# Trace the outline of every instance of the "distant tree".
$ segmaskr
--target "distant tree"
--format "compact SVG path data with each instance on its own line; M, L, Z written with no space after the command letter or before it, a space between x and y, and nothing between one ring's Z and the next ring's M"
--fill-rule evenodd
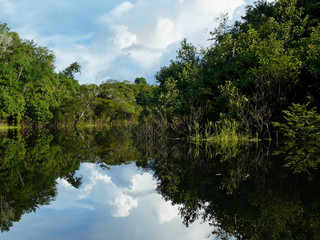
M129 82L125 81L121 82L113 80L110 80L100 85L98 98L93 102L95 115L104 119L101 119L101 122L108 122L111 128L113 123L116 120L136 120L140 112L141 107L137 105L136 100L134 93L134 89ZM143 85L137 84L140 86L147 86Z
M136 84L148 85L147 84L147 82L145 78L143 77L137 77L134 82Z
M74 79L74 74L76 73L80 73L81 71L81 66L76 62L73 63L62 72L67 76L72 79Z

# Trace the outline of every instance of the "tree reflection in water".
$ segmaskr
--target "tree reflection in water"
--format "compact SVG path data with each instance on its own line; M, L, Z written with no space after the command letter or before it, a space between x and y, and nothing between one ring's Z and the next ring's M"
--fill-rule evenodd
M65 178L74 186L81 184L81 178L74 178L72 174L80 166L80 161L72 157L72 153L64 151L63 147L53 142L53 136L43 133L29 136L26 138L2 138L0 141L0 198L0 225L1 231L8 231L14 222L19 221L23 214L35 211L39 206L48 204L56 197L56 179L59 177Z
M23 214L34 211L42 205L49 204L57 196L56 182L57 178L63 178L76 188L81 186L83 179L75 174L82 162L95 162L106 170L109 166L125 164L135 161L137 166L152 171L158 183L157 189L164 199L180 207L180 214L185 225L188 226L198 219L208 222L212 225L213 232L222 239L227 239L233 236L239 239L320 239L320 181L319 172L314 164L319 152L319 146L313 143L311 148L306 142L299 148L292 142L284 142L282 147L273 146L273 142L262 142L258 144L244 145L193 144L180 141L135 142L127 132L97 132L89 130L81 132L82 138L75 132L38 133L24 136L19 135L0 138L0 231L8 231L14 222L18 222ZM311 165L306 164L308 159L313 160ZM299 154L307 152L310 154Z
M25 135L8 133L0 139L0 227L1 231L9 231L14 222L18 222L23 214L36 211L40 206L50 204L55 198L57 194L56 183L57 178L62 178L66 180L75 188L79 188L82 183L82 177L75 176L75 171L79 169L81 162L97 162L102 168L106 168L110 165L123 164L140 158L141 156L137 150L132 146L133 140L129 139L127 135L116 133L103 134L99 132L89 131L83 131L82 133L87 142L86 145L76 132L57 132L53 134L46 132L35 133L30 135ZM91 146L90 150L87 146L89 142Z
M158 190L165 199L181 206L180 213L186 226L200 218L212 225L215 233L222 239L227 239L231 236L241 239L320 239L320 192L319 187L320 180L318 171L298 174L291 168L283 167L291 160L282 155L291 156L285 152L279 155L279 147L276 155L272 149L276 148L270 142L241 146L199 145L187 145L183 142L178 142L162 144L158 142L153 144L144 145L144 151L152 160L139 164L143 167L154 171L154 175L158 182ZM288 142L283 144L288 147ZM292 151L291 155L296 156Z

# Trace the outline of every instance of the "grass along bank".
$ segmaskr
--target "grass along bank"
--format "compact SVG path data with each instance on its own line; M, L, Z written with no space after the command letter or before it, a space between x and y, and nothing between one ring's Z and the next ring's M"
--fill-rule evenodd
M247 133L243 133L240 128L238 123L234 120L225 119L214 123L210 121L202 127L197 121L192 124L188 125L189 131L189 135L188 140L192 142L202 142L200 141L214 142L222 144L231 143L229 142L235 143L239 143L258 142L259 138L256 136L254 137Z

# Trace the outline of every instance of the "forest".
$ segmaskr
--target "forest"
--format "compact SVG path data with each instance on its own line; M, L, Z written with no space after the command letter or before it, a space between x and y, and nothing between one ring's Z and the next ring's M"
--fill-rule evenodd
M245 16L231 26L228 25L228 15L221 15L219 27L211 31L209 37L210 47L199 49L184 39L175 59L167 66L163 66L155 76L157 84L150 86L144 77L137 77L133 82L106 79L102 84L80 85L75 78L75 74L81 72L81 67L76 61L63 71L55 72L55 53L44 47L40 47L32 41L23 40L4 23L0 24L0 120L2 126L24 128L77 126L83 124L93 124L110 128L115 124L123 124L137 127L139 134L149 138L186 138L192 141L221 141L232 139L238 141L248 141L265 138L272 139L278 131L286 136L306 139L319 140L320 124L319 108L320 104L320 24L319 20L320 4L318 0L281 0L274 2L258 1L252 6L247 7Z

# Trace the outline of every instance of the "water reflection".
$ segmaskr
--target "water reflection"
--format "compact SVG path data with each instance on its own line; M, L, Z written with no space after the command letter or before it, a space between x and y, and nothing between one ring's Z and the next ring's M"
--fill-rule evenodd
M23 214L35 211L39 206L49 204L55 198L56 194L55 182L58 177L64 178L75 186L81 182L80 178L73 178L73 172L79 167L80 163L77 159L73 158L71 153L64 152L60 146L51 144L53 139L52 135L43 134L39 134L36 138L32 137L14 139L4 138L0 140L0 207L0 225L1 231L8 231L14 222L19 221Z
M298 147L285 143L283 148L270 142L241 146L236 145L224 146L203 144L195 145L177 141L137 142L126 132L96 132L90 131L74 132L39 133L23 136L10 133L10 138L3 137L0 142L0 226L4 239L179 239L281 239L320 239L320 178L318 170L312 166L306 171L296 171L294 164L306 163L302 154L288 165L292 156L298 155ZM318 149L314 147L309 158L314 160Z
M143 167L154 171L154 177L158 180L159 184L157 188L164 198L176 204L180 204L180 214L183 218L184 224L188 226L198 219L208 222L213 226L213 231L224 240L234 236L240 239L320 239L320 229L319 172L315 170L312 174L295 174L295 170L285 167L288 159L283 158L282 154L274 154L273 147L270 143L263 143L246 146L226 146L222 147L217 145L192 147L188 146L184 143L179 144L175 141L174 147L163 150L158 145L152 149L148 149L150 145L145 145L146 150L154 160L146 163L142 163Z
M188 229L183 226L178 210L178 206L172 206L170 202L166 202L155 190L157 183L153 178L152 172L137 167L133 160L144 159L135 146L132 140L123 135L107 135L93 134L89 132L82 132L88 144L83 142L76 133L70 134L63 133L55 134L42 133L22 138L5 139L2 145L1 158L7 161L2 162L15 164L8 172L5 164L1 165L1 183L3 187L11 181L4 173L12 175L12 181L17 185L10 185L6 189L1 187L1 197L8 202L2 201L1 209L4 209L5 203L11 208L12 216L7 212L1 211L2 238L7 239L118 239L207 239L211 232L211 226L198 222ZM20 206L22 210L18 212Z
M210 226L202 224L198 222L189 229L185 229L178 214L178 208L163 200L161 196L155 192L156 183L153 179L151 173L141 171L133 164L111 167L108 172L93 163L83 163L76 175L82 176L83 183L79 189L73 188L66 180L62 179L58 180L57 190L58 194L55 201L49 205L41 208L33 215L28 215L13 227L13 231L8 232L5 236L9 239L21 239L21 236L32 239L137 239L196 239L205 239L209 235L211 230ZM45 220L45 216L50 218ZM68 232L72 230L72 235Z

